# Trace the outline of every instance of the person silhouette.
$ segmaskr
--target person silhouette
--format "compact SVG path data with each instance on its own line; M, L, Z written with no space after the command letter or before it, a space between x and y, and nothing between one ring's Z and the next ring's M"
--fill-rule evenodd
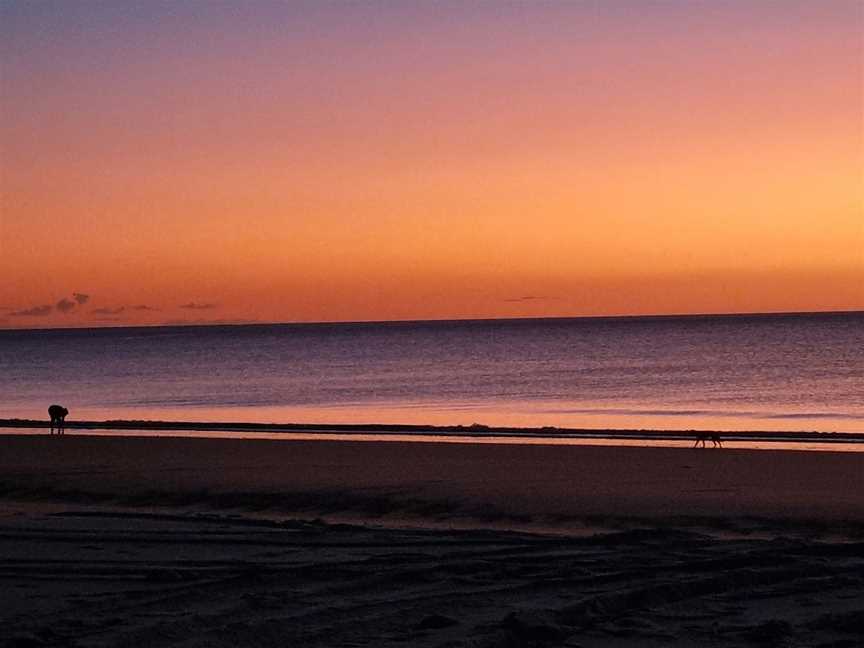
M56 422L57 431L58 435L65 433L65 417L69 414L68 409L62 406L54 404L54 405L49 406L48 411L51 421L51 434L54 434L55 424Z

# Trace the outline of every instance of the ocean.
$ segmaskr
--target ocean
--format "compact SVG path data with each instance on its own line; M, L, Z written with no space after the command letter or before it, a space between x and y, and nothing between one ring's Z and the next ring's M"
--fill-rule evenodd
M47 405L58 402L70 409L69 421L114 419L282 423L368 423L646 429L706 429L740 431L864 431L864 313L780 315L547 319L170 327L0 331L0 418L47 418Z

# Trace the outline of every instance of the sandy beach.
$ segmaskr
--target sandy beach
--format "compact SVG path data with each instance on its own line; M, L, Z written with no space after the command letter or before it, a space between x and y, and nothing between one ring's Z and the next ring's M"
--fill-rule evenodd
M864 453L576 446L465 445L430 443L94 437L69 435L62 437L8 435L0 438L0 617L7 646L276 646L544 646L861 645L864 590Z

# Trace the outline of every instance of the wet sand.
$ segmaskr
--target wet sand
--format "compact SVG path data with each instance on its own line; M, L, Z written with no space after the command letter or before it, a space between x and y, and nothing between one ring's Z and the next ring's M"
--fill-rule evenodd
M68 435L61 437L7 436L0 438L0 486L8 497L64 498L68 501L199 505L207 507L379 518L416 515L422 519L473 519L511 523L540 523L588 516L658 518L692 516L720 520L744 516L781 520L809 520L839 523L864 520L864 453L798 452L741 449L465 444L396 442L304 441L168 438L116 438Z
M848 453L579 446L537 446L89 437L0 437L0 617L6 645L145 646L361 646L702 646L775 645L858 646L864 637L864 453Z

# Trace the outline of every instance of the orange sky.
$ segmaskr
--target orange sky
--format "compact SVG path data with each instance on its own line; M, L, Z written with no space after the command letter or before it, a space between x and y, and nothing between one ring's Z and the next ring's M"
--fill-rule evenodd
M389 4L251 3L241 11L233 3L0 4L0 327L78 326L198 321L307 321L864 309L864 10L859 2L577 2L560 5Z

